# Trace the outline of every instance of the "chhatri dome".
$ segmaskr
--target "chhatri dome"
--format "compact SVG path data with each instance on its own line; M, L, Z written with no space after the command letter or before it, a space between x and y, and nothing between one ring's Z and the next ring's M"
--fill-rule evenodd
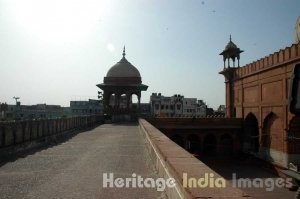
M123 58L113 66L111 67L107 73L106 77L141 77L139 72L137 68L135 68L130 62L129 63L125 57L125 47L124 45L123 54Z
M103 90L103 97L104 113L112 116L112 121L120 121L135 120L140 112L140 106L141 92L147 90L148 86L143 84L141 76L137 68L132 65L125 57L125 46L123 52L123 56L121 60L111 67L104 78L103 82L96 86ZM132 98L134 94L137 98L138 102L133 106Z
M236 44L233 43L231 38L231 34L230 36L230 40L227 45L226 44L225 50L236 49L237 49L237 48Z
M236 58L238 62L238 66L239 68L240 53L244 52L244 51L237 47L237 45L232 42L232 39L230 34L230 39L225 48L225 49L219 54L223 56L224 68L225 69L226 67L225 62L228 61L228 63L227 67L230 68L230 61L231 59L233 63L233 67L235 67L235 60Z

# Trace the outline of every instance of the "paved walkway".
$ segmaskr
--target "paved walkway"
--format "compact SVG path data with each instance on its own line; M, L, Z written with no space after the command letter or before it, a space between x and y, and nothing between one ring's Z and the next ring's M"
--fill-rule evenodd
M157 192L156 189L144 188L103 188L103 173L108 173L113 172L115 178L120 177L131 177L132 173L147 177L157 178L156 172L144 145L144 140L140 134L137 125L110 125L106 124L95 129L78 134L67 141L40 151L34 153L7 163L0 167L0 199L9 198L29 198L46 199L57 198L65 199L70 198L74 199L111 198L142 198L146 199L161 198L165 198L164 192Z

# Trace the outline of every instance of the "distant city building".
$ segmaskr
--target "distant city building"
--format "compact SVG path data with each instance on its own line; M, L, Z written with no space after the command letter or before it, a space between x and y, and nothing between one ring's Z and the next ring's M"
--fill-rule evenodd
M7 105L7 109L2 114L2 119L9 120L16 120L37 119L48 119L55 118L68 117L70 114L68 108L62 107L59 105L49 105L45 104L29 105L23 105L19 102L18 101L16 105Z
M220 105L217 110L219 112L224 112L225 114L226 109L225 105Z
M162 93L153 93L150 97L150 111L152 116L157 117L205 117L206 115L206 109L207 107L205 103L201 100L197 100L197 98L184 98L184 96L180 95L174 95L170 97L166 97L162 95L160 94Z
M140 103L140 112L141 116L150 116L151 114L150 107L150 103ZM138 104L135 105L138 106Z
M103 106L101 101L99 100L90 99L87 101L70 101L70 109L73 117L74 116L92 115L97 114L103 114Z
M0 103L0 120L4 120L6 116L6 113L8 109L8 107L7 103Z
M225 105L219 105L218 109L215 111L215 115L221 116L225 116L226 110L226 109Z
M70 107L63 107L59 105L35 104L37 105L21 105L21 102L17 101L15 105L11 105L4 103L0 103L0 120L20 120L43 119L53 119L65 117L77 116L90 115L99 114L103 114L103 106L100 100L89 99L88 101L70 101Z
M206 111L206 116L210 117L211 116L215 116L216 115L214 109L212 108L207 108Z

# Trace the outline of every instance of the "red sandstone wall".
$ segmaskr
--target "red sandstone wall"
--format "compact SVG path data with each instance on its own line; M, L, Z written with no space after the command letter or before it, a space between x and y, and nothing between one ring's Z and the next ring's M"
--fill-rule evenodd
M234 105L236 109L236 117L240 118L244 118L251 112L255 115L258 121L259 127L260 140L261 142L265 132L266 131L270 132L271 141L270 148L287 153L300 153L300 147L292 147L288 145L300 145L299 140L292 143L287 142L286 140L290 127L290 121L294 116L288 111L288 100L289 84L291 73L295 64L300 62L300 43L298 43L267 56L237 69L234 75ZM269 122L267 117L270 113L274 114L271 122ZM267 131L264 126L268 123L270 123ZM289 150L289 148L293 148L293 150Z

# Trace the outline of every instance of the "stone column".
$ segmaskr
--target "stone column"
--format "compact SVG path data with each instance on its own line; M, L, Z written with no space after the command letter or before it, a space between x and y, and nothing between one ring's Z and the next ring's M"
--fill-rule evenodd
M140 108L140 104L141 94L140 92L138 95L138 108Z
M116 99L115 97L116 101L116 107L119 108L120 108L120 100L121 94L120 93L116 93L115 95Z
M130 98L131 94L130 93L126 93L126 105L127 103L126 108L129 109L130 107L129 108L130 105Z

